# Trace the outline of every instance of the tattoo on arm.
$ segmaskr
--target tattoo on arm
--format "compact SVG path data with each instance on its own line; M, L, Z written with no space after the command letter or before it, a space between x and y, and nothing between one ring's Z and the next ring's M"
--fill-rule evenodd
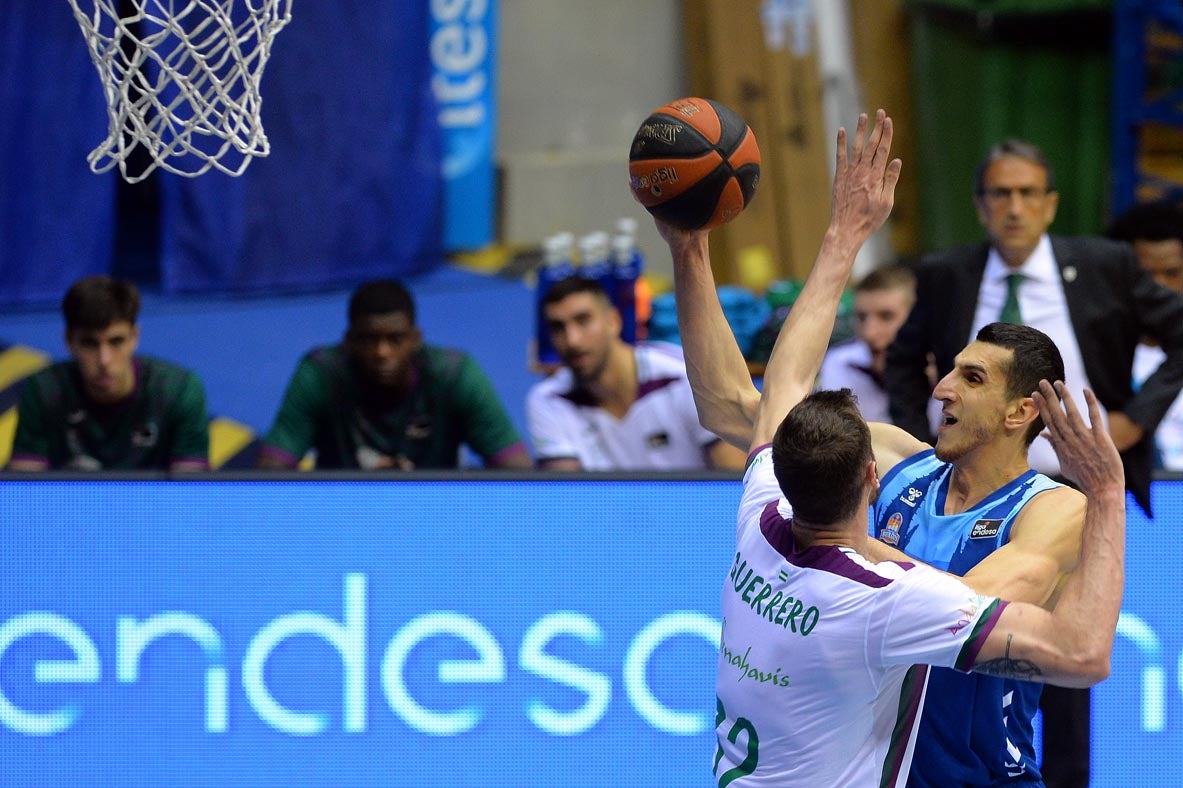
M996 677L1032 681L1039 681L1043 674L1042 670L1033 661L1022 659L1010 659L1010 652L1013 635L1008 632L1004 657L980 663L973 667L973 672Z

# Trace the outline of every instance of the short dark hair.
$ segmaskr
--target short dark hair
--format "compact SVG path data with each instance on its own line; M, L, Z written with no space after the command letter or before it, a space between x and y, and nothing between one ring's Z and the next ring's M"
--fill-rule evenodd
M1172 240L1183 240L1183 203L1171 200L1162 200L1153 202L1137 204L1115 218L1105 234L1113 239L1132 243L1139 240L1156 242Z
M119 320L135 325L140 307L140 293L133 283L104 275L95 275L78 280L66 292L61 303L61 309L68 333L78 330L102 330Z
M611 304L611 299L603 287L597 280L579 275L573 275L558 281L549 288L543 298L543 306L553 305L577 293L589 293Z
M415 306L411 294L403 284L394 280L382 279L365 282L355 290L349 301L348 314L349 324L353 325L361 318L376 315L405 314L412 325L415 323Z
M854 288L855 293L890 290L906 289L914 293L916 285L916 278L912 269L904 265L896 263L885 265L875 268L858 281Z
M1044 333L1029 326L996 322L985 326L976 334L976 340L1012 350L1012 358L1008 367L1003 370L1007 380L1005 395L1009 399L1027 397L1038 388L1039 381L1045 379L1051 382L1064 381L1065 371L1062 357L1055 343ZM1042 418L1037 416L1025 435L1026 442L1029 446L1043 429L1044 425Z
M1036 164L1045 170L1047 182L1047 191L1052 192L1056 191L1055 171L1045 153L1036 145L1021 139L1011 138L997 144L990 148L975 170L974 187L974 194L980 197L984 195L985 188L984 183L985 173L989 166L1002 158L1021 158Z
M772 444L773 469L780 487L793 508L794 516L811 525L830 526L853 515L861 504L861 491L866 467L873 459L870 431L858 408L857 399L849 389L815 391L793 407L777 429Z

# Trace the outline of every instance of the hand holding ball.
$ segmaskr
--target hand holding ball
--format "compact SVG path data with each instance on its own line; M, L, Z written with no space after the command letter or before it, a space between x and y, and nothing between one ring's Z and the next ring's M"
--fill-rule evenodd
M754 134L739 115L716 101L692 97L677 100L656 109L644 122L634 137L630 152L629 172L633 196L657 219L684 230L709 229L726 223L738 216L754 197L760 174L760 155Z

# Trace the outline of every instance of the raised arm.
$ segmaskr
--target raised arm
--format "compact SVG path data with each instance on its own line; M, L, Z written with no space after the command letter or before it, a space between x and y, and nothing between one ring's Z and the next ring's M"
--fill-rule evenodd
M890 212L901 167L899 160L888 161L892 131L891 120L880 109L875 129L867 140L867 116L859 118L853 154L848 158L846 132L840 128L830 224L814 267L778 339L765 376L766 390L772 374L782 381L773 385L778 403L801 398L811 387L832 330L838 302L859 248ZM761 396L755 386L719 303L710 263L706 231L682 231L657 221L658 229L669 245L674 263L676 307L688 374L702 425L734 445L746 448L768 442L752 440ZM792 329L794 337L783 338Z
M889 159L893 128L891 118L879 109L874 128L869 134L866 114L859 117L853 145L848 158L846 133L843 128L838 131L836 164L831 205L831 219L812 269L779 334L765 371L764 386L752 439L752 448L768 443L787 412L811 391L832 332L839 302L848 281L857 252L870 235L884 223L894 203L894 192L902 166L899 159Z
M1124 475L1119 454L1107 430L1092 391L1085 390L1091 425L1086 425L1068 391L1058 382L1055 388L1064 401L1060 406L1050 385L1044 380L1034 395L1064 474L1079 484L1087 499L1079 560L1075 571L1069 576L1052 613L1032 604L1012 603L1004 609L974 663L973 671L992 675L1073 686L1089 686L1108 676L1115 630L1120 612L1124 575L1125 495Z
M655 219L659 231L669 246L673 261L677 318L687 373L701 425L729 443L746 451L750 443L755 415L760 395L753 383L746 362L730 328L720 303L710 263L707 230L683 231Z

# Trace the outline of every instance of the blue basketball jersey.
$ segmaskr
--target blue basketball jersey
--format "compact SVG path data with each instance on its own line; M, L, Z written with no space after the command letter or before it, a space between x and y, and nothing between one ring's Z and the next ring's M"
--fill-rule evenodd
M931 668L909 786L944 788L950 787L1042 784L1034 753L1032 722L1042 685L975 674L965 675L946 668ZM873 510L871 535L934 567L962 576L995 550L1006 544L1018 512L1034 495L1061 485L1031 469L1002 487L965 513L943 515L953 465L938 460L930 448L897 464L882 480L879 498Z

